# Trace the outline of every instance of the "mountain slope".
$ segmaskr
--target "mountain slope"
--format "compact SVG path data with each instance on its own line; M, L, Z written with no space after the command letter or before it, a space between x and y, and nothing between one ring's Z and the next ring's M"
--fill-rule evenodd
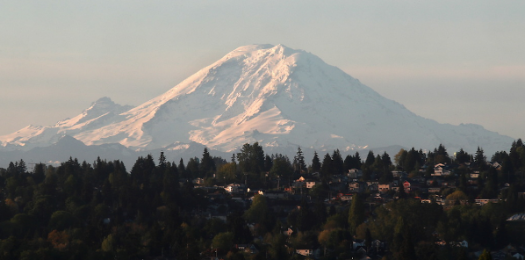
M399 145L427 149L432 149L442 143L452 152L461 148L473 152L479 145L489 152L508 149L512 139L484 129L476 125L451 126L420 117L393 101L385 98L339 69L329 65L313 54L279 45L251 45L237 48L216 62L202 69L165 93L139 106L133 108L116 105L110 100L101 100L78 116L58 123L52 127L27 127L11 135L0 137L1 144L6 147L36 147L55 142L64 134L70 135L88 145L118 143L134 150L141 151L156 149L180 149L181 145L196 142L220 151L231 152L246 143L260 142L263 146L276 150L296 145L321 151L335 149L348 150Z

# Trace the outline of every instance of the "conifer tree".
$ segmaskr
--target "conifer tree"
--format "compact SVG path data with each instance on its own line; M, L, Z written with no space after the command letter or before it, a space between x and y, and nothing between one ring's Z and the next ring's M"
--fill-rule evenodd
M294 162L293 166L294 168L294 172L297 174L302 174L302 172L306 170L306 167L304 159L303 153L300 147L299 146L295 157L294 158Z
M385 151L381 157L382 162L384 167L388 167L387 168L391 166L392 164L391 158L390 157L386 151Z
M159 158L159 162L158 166L163 169L164 169L165 166L166 168L166 158L163 151L161 151Z
M314 172L320 172L321 169L321 165L320 160L316 151L314 151L314 156L312 160L312 165L311 165L313 173Z
M203 177L199 170L200 166L199 168L200 162L199 164L199 159L195 157L196 158L190 158L186 166L186 169L187 175L191 178Z
M339 150L337 149L333 152L332 157L332 167L333 171L335 174L339 174L343 173L343 160Z
M332 159L328 153L327 153L324 158L321 167L321 175L324 180L328 180L328 179L332 174L333 171L332 166Z
M264 165L264 170L265 172L269 172L273 165L273 159L268 155L265 156Z
M354 160L352 156L348 155L347 155L344 160L343 163L343 170L346 174L348 171L349 170L353 168L353 162L354 164L353 160Z
M207 148L205 146L203 153L202 158L199 165L199 169L202 176L207 177L211 177L215 171L216 169L214 160L212 158L209 153Z
M189 178L190 177L186 175L186 171L184 162L182 158L181 158L178 165L178 169L179 175L185 177L185 178Z
M356 152L353 158L354 158L354 168L360 169L362 165L362 162L359 152Z
M365 161L365 165L369 167L372 166L375 161L375 157L373 151L369 151L369 152Z

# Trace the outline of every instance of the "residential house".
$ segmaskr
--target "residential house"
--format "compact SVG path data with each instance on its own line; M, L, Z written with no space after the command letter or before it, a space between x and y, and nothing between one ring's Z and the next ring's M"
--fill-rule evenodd
M448 170L446 165L441 163L434 165L434 173L430 175L433 176L447 176L451 174L452 173Z
M306 180L306 188L309 189L313 188L313 187L320 182L313 180Z
M475 203L478 205L482 206L487 204L490 203L499 203L500 200L498 199L475 199Z
M354 194L338 194L339 199L342 201L352 201L353 195Z
M348 186L349 191L352 192L356 192L360 193L365 192L367 187L365 182L356 181L358 182L351 182Z
M378 191L381 193L385 193L389 191L390 189L390 184L379 184L378 187Z
M501 170L502 166L502 165L497 162L493 162L495 163L487 163L497 170Z
M362 172L360 169L352 168L354 169L349 169L348 174L347 172L347 176L351 178L355 178L357 179L361 178L363 173Z
M314 251L313 249L296 249L296 253L303 256L312 256Z
M227 192L232 193L242 193L246 192L246 186L243 184L233 183L228 185L224 188Z

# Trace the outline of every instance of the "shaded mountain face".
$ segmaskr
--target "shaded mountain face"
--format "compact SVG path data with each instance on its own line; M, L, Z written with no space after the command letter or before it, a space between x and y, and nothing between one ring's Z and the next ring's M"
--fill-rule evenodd
M157 149L176 150L184 149L191 142L202 144L212 149L228 152L234 151L246 143L258 142L269 150L276 151L294 146L299 146L320 151L338 149L345 151L400 145L404 147L432 149L443 143L450 152L462 149L472 152L479 146L490 152L509 149L512 139L487 130L477 125L464 125L454 126L419 117L394 101L385 98L336 67L327 64L313 54L279 45L250 45L237 48L216 62L202 69L165 93L135 108L115 104L108 98L103 98L74 118L62 121L51 127L29 126L10 135L0 137L0 141L4 149L28 149L52 144L65 135L69 135L87 145L118 143L133 150L144 151Z

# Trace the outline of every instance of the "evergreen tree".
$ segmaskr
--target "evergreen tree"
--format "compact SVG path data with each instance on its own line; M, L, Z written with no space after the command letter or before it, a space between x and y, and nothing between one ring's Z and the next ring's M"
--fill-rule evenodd
M387 168L391 166L392 164L391 158L390 157L386 151L385 151L381 157L382 162L384 167L388 167Z
M38 184L42 182L45 178L45 168L46 168L45 164L41 163L39 163L35 165L34 170L33 178L36 184Z
M373 151L370 150L365 161L365 166L369 166L368 167L372 166L375 161L375 156L373 152Z
M372 166L372 167L376 172L380 172L382 173L385 167L382 160L380 155L377 155Z
M444 163L450 163L450 159L445 147L444 147L441 143L437 149L434 149L434 157L433 164Z
M252 173L259 174L264 167L265 156L262 147L256 142L252 145L245 143L241 149L240 153L237 153L237 157L238 165L242 173Z
M321 168L321 175L322 179L326 181L331 176L333 172L332 163L332 159L328 153L327 153L324 158L323 161Z
M362 165L362 162L359 152L356 152L353 158L354 158L354 168L360 169Z
M21 173L25 173L27 169L26 164L23 160L24 159L20 159L20 160L17 166L18 170L18 173L23 174Z
M185 166L183 159L181 158L178 165L178 169L179 175L185 177L185 178L189 178L186 173Z
M337 149L333 152L332 157L332 167L333 171L335 174L339 174L343 173L343 160L339 150Z
M314 151L314 156L312 160L312 165L311 165L313 173L314 172L320 172L321 168L321 164L320 160L316 151Z
M268 155L265 156L264 166L264 170L265 172L269 172L273 165L273 159Z
M199 159L195 157L196 158L190 158L186 166L186 170L187 176L192 179L200 177L202 177L202 175L199 170L200 166Z
M200 162L199 167L200 172L203 177L210 177L215 173L216 169L215 163L211 156L210 155L207 148L205 146L203 153L202 158Z
M159 161L158 166L162 169L164 169L166 166L166 158L163 151L162 150L159 157Z
M470 162L470 155L467 153L462 149L460 149L460 151L456 153L455 158L455 162L458 164L463 164L469 162Z
M343 171L346 173L348 173L349 170L353 168L354 160L352 156L348 155L347 155L344 160L343 165Z
M483 149L482 149L479 147L478 146L474 159L474 161L477 169L482 170L486 169L487 164L486 163L486 157L485 157Z
M294 164L293 162L294 172L297 174L301 174L306 171L306 167L304 159L303 153L300 147L299 146L295 157L294 158Z

